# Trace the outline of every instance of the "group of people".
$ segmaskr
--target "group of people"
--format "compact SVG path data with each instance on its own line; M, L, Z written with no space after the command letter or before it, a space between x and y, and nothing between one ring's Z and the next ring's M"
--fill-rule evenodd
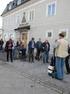
M29 57L29 62L34 62L34 49L36 49L36 52L35 59L39 61L41 57L41 53L42 53L43 61L43 63L48 63L49 55L50 48L50 44L47 39L45 42L42 42L40 38L39 39L35 44L34 38L33 38L29 41L28 45L28 49Z
M59 39L55 40L55 44L53 50L53 54L55 58L54 64L55 68L55 78L61 80L63 80L64 74L64 63L66 66L67 74L70 74L70 65L69 64L70 60L69 62L70 54L70 46L68 42L65 38L65 36L63 32L59 34ZM49 54L50 48L50 44L47 39L46 41L42 43L40 38L38 42L37 40L36 44L33 37L32 39L29 43L28 45L29 53L29 63L32 57L32 62L34 62L34 48L36 48L36 54L35 58L38 60L40 60L40 55L41 51L43 54L42 55L43 59L43 63L48 63ZM52 60L51 62L53 62Z
M45 42L42 42L40 38L39 39L37 42L35 42L34 38L31 39L28 44L28 51L27 48L25 48L24 43L22 41L17 41L15 44L14 41L11 38L6 42L6 44L5 44L5 50L7 54L7 61L9 61L9 58L10 58L11 62L13 62L13 60L14 58L13 57L15 56L15 49L18 49L19 52L19 55L21 53L22 56L22 59L25 56L26 59L26 51L28 55L28 60L29 62L34 62L36 58L36 60L38 60L38 61L41 59L41 57L43 58L43 63L48 63L48 58L49 58L49 51L50 51L50 43L48 42L48 40L45 40ZM35 49L36 49L36 52L35 52ZM41 53L44 53L41 55ZM35 53L37 53L35 54ZM4 43L4 42L3 42ZM2 45L3 46L3 45Z
M15 42L11 39L8 40L5 45L5 50L7 53L7 61L9 61L9 56L12 63L13 61L13 57L14 53L13 55L13 50L16 46L22 53L22 58L24 54L25 56L26 54L26 50L28 53L28 58L29 62L33 62L34 64L35 59L39 61L42 57L43 63L48 63L50 48L50 44L48 40L45 40L43 43L39 37L39 39L36 43L34 38L33 38L29 41L28 46L28 51L27 48L25 48L23 43L22 42L18 42L18 40L15 46L14 43ZM64 75L64 63L65 63L67 71L67 74L69 74L70 72L69 60L70 56L70 47L68 41L64 39L66 38L64 38L65 36L63 32L59 34L59 39L55 40L55 44L53 49L54 53L53 51L55 59L54 63L55 69L55 78L61 80L63 79ZM0 41L1 45L0 47L2 48L4 43L3 41ZM35 51L36 48L36 53Z
M9 57L12 63L15 56L15 53L17 58L18 53L19 54L20 54L21 51L21 57L23 57L23 55L26 55L26 48L25 48L23 43L20 41L21 42L17 41L15 44L14 42L11 38L6 42L5 46L5 50L7 54L7 63L9 61ZM19 52L17 53L16 54L16 50Z
M49 54L50 48L50 44L47 39L45 42L42 42L40 38L39 39L36 43L33 37L29 42L28 45L28 51L27 48L25 48L24 44L20 41L21 42L17 41L15 45L14 43L15 42L11 39L8 40L5 45L5 50L7 54L7 60L8 62L10 57L11 62L13 62L13 58L15 54L15 48L17 48L19 52L20 55L20 51L23 59L24 55L26 59L26 50L28 53L28 58L29 62L34 62L35 60L35 59L39 61L41 58L41 53L43 53L43 57L42 55L43 59L43 63L48 63ZM36 52L34 51L36 48ZM36 54L35 55L35 53L36 53Z

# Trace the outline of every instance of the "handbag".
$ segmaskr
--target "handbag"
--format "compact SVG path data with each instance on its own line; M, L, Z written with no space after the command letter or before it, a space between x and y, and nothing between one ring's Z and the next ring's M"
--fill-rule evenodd
M55 64L56 60L55 53L55 48L53 51L53 55L51 59L50 65L48 67L48 75L53 77L54 79L56 71Z
M52 74L54 71L54 66L49 65L48 68L48 74Z

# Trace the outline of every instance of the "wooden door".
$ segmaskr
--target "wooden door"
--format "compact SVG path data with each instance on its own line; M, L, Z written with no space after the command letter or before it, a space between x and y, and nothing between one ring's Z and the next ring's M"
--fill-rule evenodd
M27 47L27 33L22 33L22 40L21 38L23 45L24 43L24 47Z

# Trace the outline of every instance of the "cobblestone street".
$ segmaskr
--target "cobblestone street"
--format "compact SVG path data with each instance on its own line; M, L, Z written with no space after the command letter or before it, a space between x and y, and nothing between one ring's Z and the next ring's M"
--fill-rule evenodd
M48 64L44 64L40 62L31 63L25 62L19 60L15 60L13 63L9 62L4 62L0 61L0 94L70 94L70 75L65 75L64 79L63 81L59 81L52 78L48 76L47 72L47 68Z

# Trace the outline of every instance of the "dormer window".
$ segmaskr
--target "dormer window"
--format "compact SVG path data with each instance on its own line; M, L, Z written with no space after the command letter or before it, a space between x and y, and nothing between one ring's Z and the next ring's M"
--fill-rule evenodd
M13 3L12 7L15 8L16 6L16 0L14 0Z
M21 0L17 0L17 5L20 5L21 4Z
M13 9L12 8L12 4L10 3L8 7L9 10Z

